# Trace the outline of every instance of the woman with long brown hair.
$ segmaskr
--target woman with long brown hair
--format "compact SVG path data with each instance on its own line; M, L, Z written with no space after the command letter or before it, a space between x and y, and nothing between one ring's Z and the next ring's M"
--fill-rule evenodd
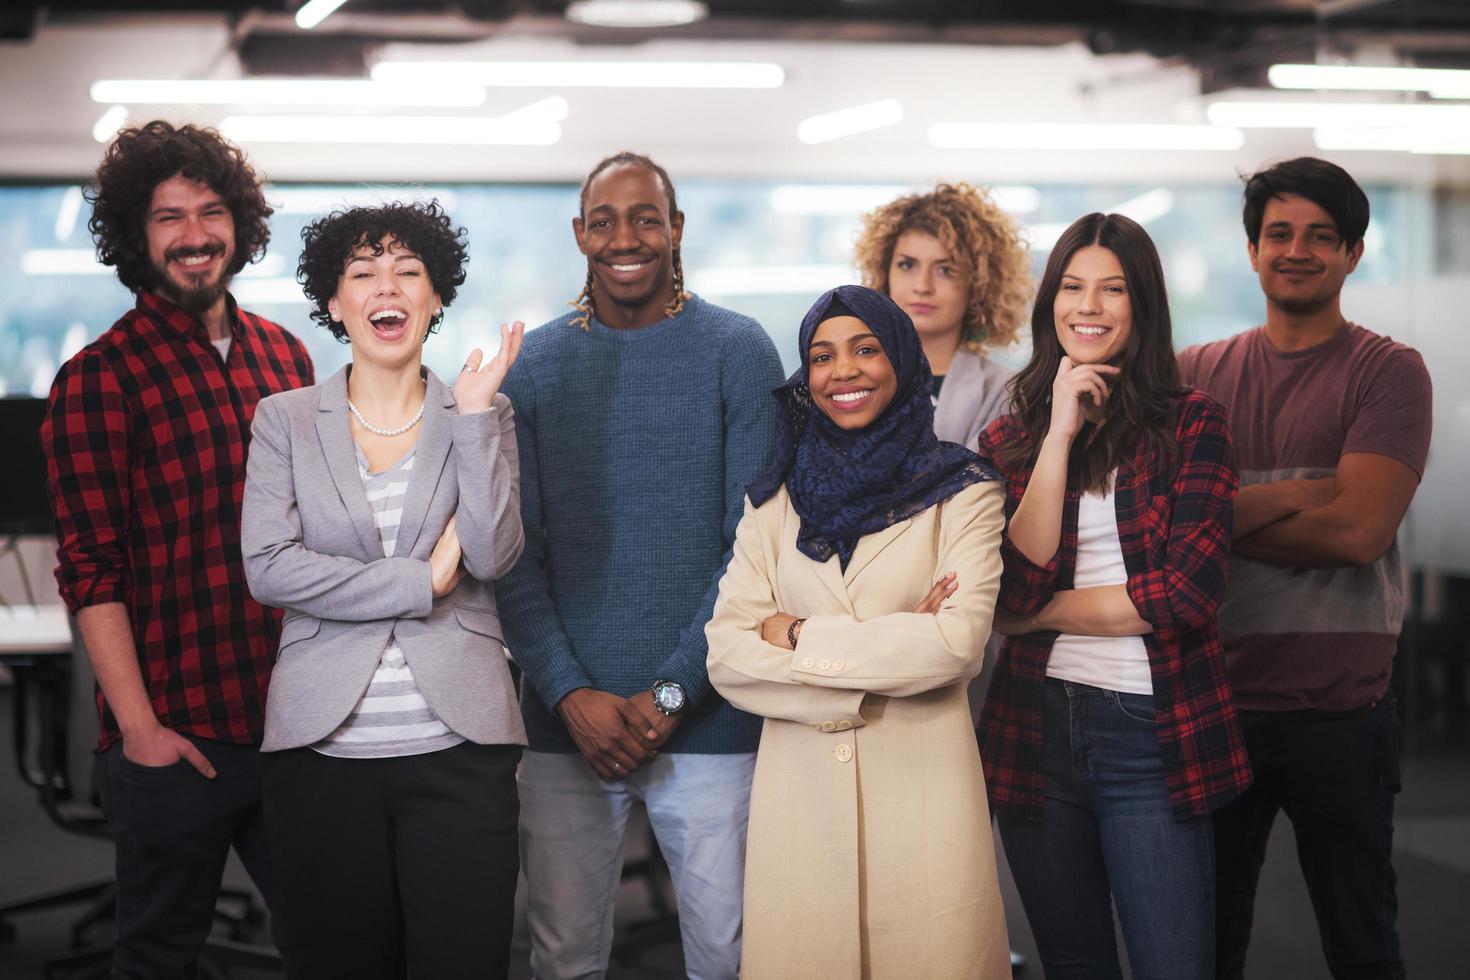
M1033 356L1013 382L1012 413L995 421L980 438L981 455L994 460L1009 482L998 631L1008 634L981 716L980 735L991 804L1048 977L1121 977L1111 910L1116 906L1134 978L1207 979L1213 970L1213 849L1209 813L1245 789L1250 773L1230 695L1215 615L1223 591L1237 476L1223 409L1207 395L1183 388L1174 356L1162 266L1147 232L1124 216L1097 214L1081 217L1057 240L1040 285L1032 319Z

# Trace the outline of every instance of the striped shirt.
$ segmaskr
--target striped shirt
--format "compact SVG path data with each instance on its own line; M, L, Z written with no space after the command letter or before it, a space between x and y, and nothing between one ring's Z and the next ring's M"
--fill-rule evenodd
M392 633L368 687L354 709L334 732L312 747L322 754L346 758L384 758L422 754L448 748L465 740L447 727L433 712L414 681L412 672ZM410 449L396 464L378 473L370 473L365 455L357 448L358 468L386 558L394 556L404 500L414 460L414 449Z

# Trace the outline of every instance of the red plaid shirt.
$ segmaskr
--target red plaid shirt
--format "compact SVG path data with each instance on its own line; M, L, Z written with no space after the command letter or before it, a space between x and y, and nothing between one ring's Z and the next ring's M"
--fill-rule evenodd
M1115 486L1118 531L1127 574L1126 591L1141 616L1155 631L1142 637L1150 662L1158 735L1172 810L1178 820L1206 815L1246 789L1252 774L1237 721L1218 633L1216 610L1224 592L1231 537L1232 511L1238 480L1224 409L1206 394L1194 391L1179 399L1175 431L1180 461L1172 476L1152 464L1144 447L1118 467ZM1042 810L1043 683L1056 631L1006 638L988 692L978 728L991 803L1039 820ZM1004 566L999 602L1009 612L1028 616L1042 609L1057 591L1071 589L1076 560L1080 486L1068 482L1058 551L1044 568L1030 561L1005 536L1002 546ZM998 418L980 437L980 454L993 460L1000 445L1029 438L1019 416ZM1007 473L1007 515L1013 515L1027 488L1031 469Z
M59 591L69 610L110 602L123 602L129 614L145 686L159 722L176 730L230 743L259 744L266 692L279 632L280 613L257 604L247 592L240 549L240 510L250 427L257 402L270 394L313 383L313 367L303 344L282 328L228 304L233 340L223 361L200 321L158 296L140 293L136 307L63 366L53 384L40 439L48 458L48 484L56 514ZM98 690L102 748L118 738L117 722Z

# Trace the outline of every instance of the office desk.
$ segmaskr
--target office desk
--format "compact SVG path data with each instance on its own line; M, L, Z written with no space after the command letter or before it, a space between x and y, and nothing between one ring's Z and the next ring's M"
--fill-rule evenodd
M54 821L62 822L56 804L69 797L71 788L66 777L64 757L67 740L65 707L70 691L72 636L66 612L63 606L0 605L0 665L10 669L13 677L13 745L17 767L24 782L40 791L43 805ZM33 698L37 712L39 740L33 758L28 753L30 711Z

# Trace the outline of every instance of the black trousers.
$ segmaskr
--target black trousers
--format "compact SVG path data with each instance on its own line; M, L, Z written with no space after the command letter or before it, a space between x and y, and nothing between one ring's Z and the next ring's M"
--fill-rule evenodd
M1337 980L1399 980L1406 975L1396 925L1396 878L1392 862L1394 798L1400 787L1398 724L1391 692L1371 709L1353 714L1241 711L1240 719L1255 778L1251 787L1214 814L1217 869L1217 980L1238 980L1243 976L1252 925L1255 893L1274 817L1283 811L1292 823L1300 865L1312 902L1329 971Z
M305 748L263 755L264 803L271 851L278 874L276 912L287 949L287 975L294 980L401 980L411 973L415 980L482 979L507 976L519 861L517 828L519 808L515 776L520 747L466 743L438 752L389 759L341 759Z
M125 758L120 741L96 757L97 781L115 838L118 889L117 936L112 976L117 980L194 978L201 949L210 932L224 867L232 845L269 905L274 892L261 805L260 756L256 747L227 744L186 735L215 767L217 777L208 780L184 760L165 767L144 767Z

